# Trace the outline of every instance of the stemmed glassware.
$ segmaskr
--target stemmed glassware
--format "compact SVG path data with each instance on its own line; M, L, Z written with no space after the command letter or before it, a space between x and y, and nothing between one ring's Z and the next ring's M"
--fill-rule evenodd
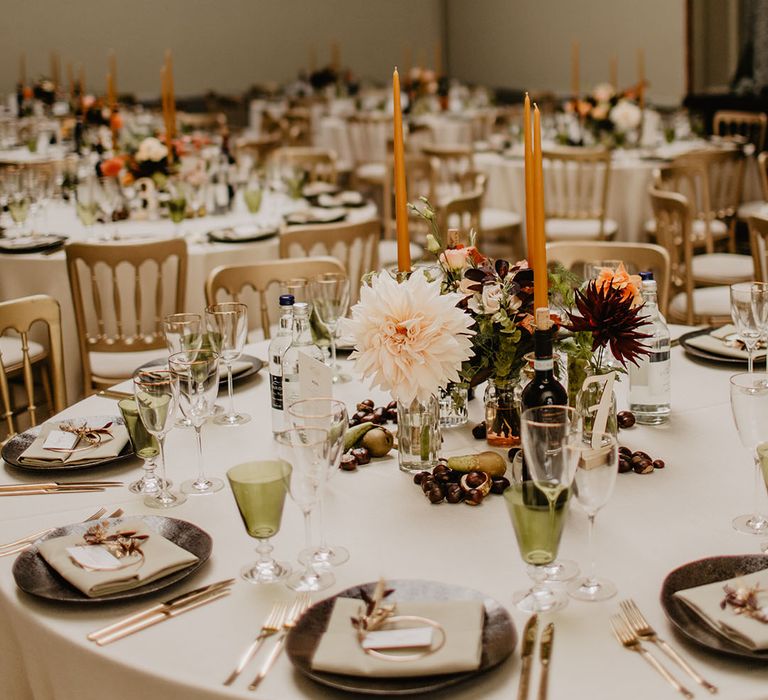
M580 423L576 409L562 406L546 406L526 410L521 417L521 434L524 459L515 461L511 475L511 485L504 494L522 558L529 565L528 572L534 583L530 589L513 593L513 600L520 609L529 612L546 612L560 609L568 603L565 595L547 585L545 566L555 561L565 520L573 475L573 466L565 447L580 438Z
M744 344L748 354L748 371L753 372L753 359L754 351L758 342L768 331L768 283L745 282L731 285L730 290L731 312L732 319L740 337Z
M316 511L320 541L320 546L300 552L298 560L305 564L309 563L316 568L327 568L345 563L350 557L347 549L337 545L329 546L325 538L323 517L324 503L327 484L338 469L341 457L344 451L344 438L349 422L345 404L341 401L330 398L321 397L300 400L295 402L287 409L290 425L294 428L317 428L327 431L329 447L329 467L326 480L321 485Z
M113 215L118 209L122 202L122 193L115 178L108 177L103 177L98 180L98 187L96 188L97 198L99 208L105 216L105 230L103 238L107 240L111 239L115 240L118 238L117 231L113 224ZM110 234L106 229L112 226L112 231Z
M326 479L329 466L329 441L327 431L315 428L295 428L278 433L276 437L282 459L292 467L288 480L288 492L303 513L304 519L306 547L311 548L311 533L310 518L312 512L319 502L321 490ZM309 559L304 571L293 574L287 580L287 585L297 591L317 591L326 589L334 583L335 577L330 572L315 569Z
M273 583L284 579L292 572L288 563L276 561L272 556L273 548L269 541L280 529L287 486L291 477L291 467L286 461L278 460L249 462L237 465L227 471L227 477L244 524L249 535L258 540L257 552L260 559L240 569L242 578L254 584Z
M29 190L23 171L18 170L11 173L8 178L8 209L16 226L16 235L20 237L24 232L25 224L27 220L31 206Z
M227 376L229 407L228 413L215 417L214 421L218 424L234 426L244 424L251 420L250 414L236 412L234 407L232 365L241 355L246 341L248 328L247 319L247 305L236 302L222 302L207 307L205 311L206 323L211 348L219 354L227 369Z
M160 481L156 473L156 465L155 460L159 453L159 446L156 438L147 431L140 419L138 405L133 397L119 400L118 405L124 420L135 454L143 460L144 473L140 478L129 485L129 490L134 493L138 493L146 495L156 495L160 489Z
M163 324L167 347L170 354L193 351L201 348L203 344L203 322L201 314L191 313L178 313L165 316Z
M173 182L171 186L171 193L168 202L169 216L174 225L174 237L181 237L181 225L186 215L187 203L187 198L185 190L181 182Z
M596 514L609 500L613 490L618 470L618 446L616 438L610 434L594 432L590 434L590 438L567 444L565 450L574 470L573 491L577 501L587 514L588 520L590 563L589 574L573 582L568 588L569 595L577 599L587 601L601 601L613 597L617 591L615 584L607 579L596 577L595 567L594 524Z
M350 282L346 275L339 273L323 273L312 280L311 287L314 308L319 320L327 329L330 337L331 367L333 374L333 383L346 381L350 378L340 374L336 359L336 338L339 320L344 317L348 309L350 292Z
M82 182L78 183L75 192L77 216L85 227L89 238L91 238L91 234L99 211L99 207L97 197L97 183L95 177L88 177Z
M167 508L176 506L187 501L184 494L170 491L166 473L165 440L168 432L172 429L177 406L175 393L173 389L173 377L170 370L157 369L155 370L139 370L134 376L134 393L141 421L148 432L157 439L162 467L161 472L160 491L155 495L147 495L144 500L147 506L157 508Z
M195 429L198 455L198 478L182 482L181 489L183 493L201 495L215 493L223 487L222 479L205 476L202 443L202 427L207 418L212 414L219 386L219 355L211 350L197 350L190 352L181 352L169 356L169 366L173 379L173 386L177 401L182 413L190 422Z
M243 190L243 199L250 214L255 215L260 211L263 197L263 187L258 174L253 173L248 179Z
M750 372L733 375L730 379L730 396L733 418L743 446L752 451L755 469L754 508L753 514L739 516L731 522L736 530L749 534L763 535L768 533L768 518L760 513L760 494L768 485L768 479L763 480L762 458L768 459L768 454L763 458L763 453L768 453L768 373Z

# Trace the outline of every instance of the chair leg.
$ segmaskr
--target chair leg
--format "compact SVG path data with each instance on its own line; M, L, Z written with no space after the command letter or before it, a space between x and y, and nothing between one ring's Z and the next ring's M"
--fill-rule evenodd
M48 415L53 415L55 412L51 384L52 381L50 364L46 361L40 362L41 378L41 382L48 410Z

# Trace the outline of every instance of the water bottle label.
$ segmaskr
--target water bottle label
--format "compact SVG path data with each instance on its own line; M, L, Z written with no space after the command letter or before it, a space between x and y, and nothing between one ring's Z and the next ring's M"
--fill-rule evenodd
M282 377L274 375L270 373L270 382L271 404L273 409L281 411L283 410L283 392Z

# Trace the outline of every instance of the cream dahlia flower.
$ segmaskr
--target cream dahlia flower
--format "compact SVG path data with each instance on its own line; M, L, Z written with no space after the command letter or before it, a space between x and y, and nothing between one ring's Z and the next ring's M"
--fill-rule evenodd
M390 393L399 401L409 404L416 398L424 402L439 388L460 380L459 371L462 363L473 355L471 339L473 319L456 306L463 296L456 293L440 294L440 284L428 281L423 274L414 273L405 281L398 283L388 272L380 272L372 280L371 286L362 286L360 300L352 309L352 318L345 328L355 340L356 368L376 386Z

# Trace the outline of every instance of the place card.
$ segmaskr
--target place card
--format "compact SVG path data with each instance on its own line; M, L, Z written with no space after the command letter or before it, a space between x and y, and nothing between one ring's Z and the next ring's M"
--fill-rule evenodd
M373 649L377 650L431 647L433 643L433 627L413 627L408 628L385 630L376 630L367 632L361 643L364 649Z
M43 444L43 449L64 450L70 450L74 448L79 439L79 435L74 433L57 430L51 430Z
M89 545L87 546L79 545L65 548L67 552L74 562L86 570L107 570L124 568L121 562L110 552L105 547Z
M299 386L300 398L305 399L327 397L332 397L332 370L324 363L300 351L298 356L300 387Z

